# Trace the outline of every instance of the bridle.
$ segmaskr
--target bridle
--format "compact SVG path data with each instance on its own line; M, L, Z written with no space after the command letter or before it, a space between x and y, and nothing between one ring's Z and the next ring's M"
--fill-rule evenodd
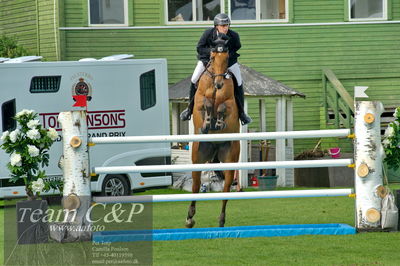
M210 78L211 76L214 85L213 88L213 92L211 100L212 102L212 106L216 106L215 105L217 90L221 89L216 87L218 86L215 86L215 78L219 77L223 77L225 79L230 79L231 75L229 74L228 67L226 69L226 73L216 74L209 69L211 69L211 65L214 60L210 54L210 59L208 63L205 68L205 71L202 73L206 73ZM228 49L226 45L228 41L227 40L217 39L215 42L216 46L210 51L218 53L228 52ZM212 108L212 117L215 117L215 108Z
M209 68L211 64L211 59L207 65L206 64L206 69L204 71L207 75L213 79L213 81L214 81L216 77L222 76L226 79L229 79L230 77L230 73L229 75L228 67L226 72L221 74L216 74L210 71Z
M220 74L216 74L208 69L210 68L212 61L215 59L211 58L210 59L208 63L205 68L205 70L204 72L215 81L215 78L218 77L224 77L224 79L228 79L230 78L230 74L229 73L228 68L227 68L225 73ZM225 52L229 51L228 50L226 46L226 42L217 44L217 47L213 48L214 52L220 53Z

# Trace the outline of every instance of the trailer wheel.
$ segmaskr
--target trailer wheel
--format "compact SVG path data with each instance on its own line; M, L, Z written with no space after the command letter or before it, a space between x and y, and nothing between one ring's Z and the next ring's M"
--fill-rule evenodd
M102 190L101 194L104 196L124 196L129 195L131 191L127 180L125 176L121 175L107 175L104 180L102 186Z

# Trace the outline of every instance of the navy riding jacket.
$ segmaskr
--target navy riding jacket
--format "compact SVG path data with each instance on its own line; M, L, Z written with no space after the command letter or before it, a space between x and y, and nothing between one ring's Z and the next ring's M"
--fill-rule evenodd
M216 27L205 30L199 41L197 45L198 59L202 61L205 65L209 62L210 58L210 51L213 46L213 42L217 39L218 33ZM227 45L229 50L229 56L228 67L232 66L233 64L237 63L237 58L241 55L236 52L241 48L241 46L239 34L234 31L229 29L226 35L230 38Z

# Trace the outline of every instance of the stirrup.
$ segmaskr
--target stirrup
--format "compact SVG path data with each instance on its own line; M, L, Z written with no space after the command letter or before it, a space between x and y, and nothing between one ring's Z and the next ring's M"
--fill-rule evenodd
M240 116L241 117L239 117L241 121L241 125L246 125L252 122L251 116L250 118L246 113L245 115L244 111Z
M181 120L184 121L190 120L191 118L192 113L190 109L188 108L187 108L181 112L180 117Z

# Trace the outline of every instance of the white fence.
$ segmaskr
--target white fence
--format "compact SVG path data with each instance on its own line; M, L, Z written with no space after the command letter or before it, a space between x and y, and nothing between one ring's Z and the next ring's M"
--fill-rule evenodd
M353 159L330 159L328 160L309 160L287 161L258 162L236 163L219 163L178 165L158 165L136 166L125 166L103 167L96 167L92 168L94 173L99 174L116 174L137 172L144 173L171 172L201 171L230 170L253 169L265 169L288 168L307 168L332 167L351 166Z
M380 208L381 196L378 192L382 186L381 159L383 150L379 134L380 124L381 102L356 102L356 111L355 120L359 130L355 137L356 157L355 173L357 198L356 203L357 213L356 217L357 228L366 229L376 228L380 227ZM259 162L252 162L209 164L169 165L135 166L97 167L92 168L95 174L140 172L163 172L217 170L252 169L285 168L318 167L334 167L345 166L354 167L352 159L333 159L329 160L293 161ZM341 129L339 130L322 130L254 133L169 136L149 136L102 138L91 138L92 144L131 143L148 142L152 143L161 142L216 141L282 139L309 138L334 137L349 137L350 129ZM167 201L181 201L204 200L265 198L282 197L342 196L351 194L351 189L339 190L290 191L258 192L234 193L216 193L177 195L154 195L152 201L156 202ZM97 198L101 201L118 202L128 202L138 198L132 197L119 197L117 198Z
M94 144L114 144L151 143L180 142L189 142L212 141L221 141L244 140L288 139L311 138L334 137L345 137L350 135L350 129L334 129L330 130L319 130L297 131L271 132L240 133L222 134L209 134L187 135L179 135L139 136L117 137L95 137L90 139L90 142Z
M151 195L151 202L166 202L189 201L197 201L220 200L227 200L271 198L287 198L310 197L318 197L341 196L348 196L353 193L352 189L323 189L319 190L302 190L280 191L270 191L248 192L209 193L191 194L177 194L155 195ZM149 201L149 197L143 196L122 196L120 197L95 197L93 201L103 203L119 203L142 202Z

